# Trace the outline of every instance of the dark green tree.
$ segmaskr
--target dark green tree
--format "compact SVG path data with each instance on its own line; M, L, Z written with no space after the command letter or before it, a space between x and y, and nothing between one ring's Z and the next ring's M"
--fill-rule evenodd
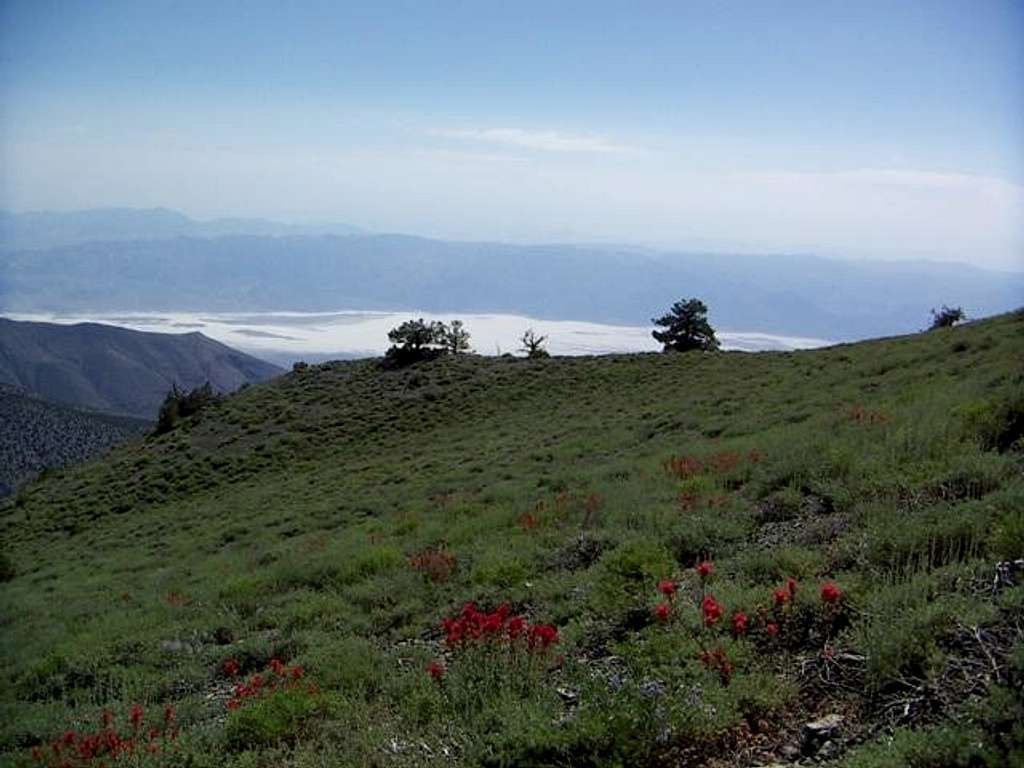
M448 327L441 326L444 328L442 335L441 342L444 349L448 352L455 355L472 351L469 344L470 334L465 329L462 320L453 320Z
M404 322L399 326L389 331L388 336L393 345L386 352L383 364L385 368L399 368L422 361L434 359L444 353L444 340L447 330L443 322L428 322L421 318Z
M933 308L931 311L932 319L931 330L952 327L966 319L966 315L961 307L957 307L953 308L943 305L941 309L937 311Z
M651 333L655 339L664 345L664 351L678 351L683 352L693 350L713 351L719 349L719 343L715 336L714 330L707 320L707 306L697 298L677 301L668 312L660 318L652 319L652 323L666 330L655 330Z
M172 388L165 397L158 414L157 423L152 434L158 435L171 431L184 419L199 413L205 408L220 402L224 398L214 391L210 383L206 383L188 392L178 388L176 384L172 384Z

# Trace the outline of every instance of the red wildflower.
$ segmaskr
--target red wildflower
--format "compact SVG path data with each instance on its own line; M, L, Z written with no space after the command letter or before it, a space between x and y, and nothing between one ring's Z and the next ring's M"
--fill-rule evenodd
M705 625L709 627L715 624L721 616L723 611L721 604L717 602L713 596L709 595L704 598L701 607Z
M227 709L231 710L235 710L241 707L241 702L238 698L234 698L229 700L226 704Z
M176 710L175 705L169 704L165 706L164 713L164 721L165 725L168 725L174 721L176 717Z
M297 681L301 679L304 675L304 667L296 665L290 669L289 674L292 680Z
M526 625L525 620L519 616L515 616L508 621L506 629L511 640L515 640L518 636L524 632Z
M656 617L661 623L667 623L671 616L672 608L669 603L663 602L654 607L653 612Z
M709 561L702 561L697 565L695 570L702 579L706 579L713 572L713 564Z
M674 597L678 588L678 584L670 580L664 580L658 584L658 590L663 594L670 598Z
M779 588L774 590L773 597L775 605L778 607L785 605L791 598L790 592L785 588Z
M74 731L69 730L64 733L63 737L63 743L68 746L74 745L77 739L77 737Z
M842 590L833 582L829 582L821 587L821 598L823 602L831 604L837 602L842 598L843 594Z
M444 666L439 661L434 660L425 668L430 677L437 681L441 681L444 676L446 671Z
M130 709L130 720L132 727L136 729L139 728L143 720L144 712L140 705L136 704Z
M797 582L795 578L789 576L786 583L786 588L791 598L795 597L797 589Z
M777 637L779 633L779 625L773 622L769 622L766 627L766 631L769 636L773 638Z
M284 668L284 664L280 659L276 658L272 658L269 663L268 666L275 674L279 675L283 674Z
M548 625L532 626L528 631L528 645L530 648L542 651L553 645L558 643L558 629L552 625Z
M225 660L222 664L222 671L225 676L230 677L236 676L240 670L240 666L238 661L232 658Z
M737 611L733 616L731 621L733 634L737 636L746 634L748 627L748 616L742 611Z

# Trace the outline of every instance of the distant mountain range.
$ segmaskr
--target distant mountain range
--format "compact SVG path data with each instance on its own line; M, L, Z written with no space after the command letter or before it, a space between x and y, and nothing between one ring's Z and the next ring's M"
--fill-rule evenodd
M843 261L796 255L761 256L658 252L640 248L561 245L524 246L492 243L450 242L400 235L252 234L170 238L153 224L146 239L107 238L33 250L7 248L0 255L0 312L241 311L418 310L443 313L511 313L546 319L571 319L632 325L646 324L678 299L697 295L709 305L711 322L719 329L848 340L916 331L927 325L929 309L945 304L960 305L973 318L1024 306L1024 273L995 273L960 264ZM66 237L78 215L94 221L94 234L113 231L121 217L138 218L136 213L85 212L81 214L51 214ZM161 213L174 221L181 214Z
M176 211L163 208L151 209L108 208L69 212L53 212L45 211L21 213L0 212L0 250L36 250L85 242L162 239L181 237L216 237L241 234L263 236L337 234L352 234L362 232L359 228L345 224L297 225L252 218L221 218L210 220L196 220Z
M91 323L73 325L21 322L0 318L0 383L16 387L50 401L92 410L153 420L172 383L189 390L208 381L219 392L233 391L244 384L269 379L282 372L280 368L240 352L197 333L177 334L147 333Z
M21 389L0 384L0 493L0 497L9 495L47 469L57 469L94 458L105 453L115 446L142 434L152 426L145 420L90 412L48 402Z

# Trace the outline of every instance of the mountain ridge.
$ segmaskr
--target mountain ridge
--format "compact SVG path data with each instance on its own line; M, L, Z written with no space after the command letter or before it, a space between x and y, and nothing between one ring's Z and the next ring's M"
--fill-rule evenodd
M67 325L16 321L0 317L0 382L20 387L47 400L102 412L153 420L165 395L173 384L189 389L208 382L219 392L233 391L243 385L270 378L282 372L280 368L217 342L197 332L170 334L143 332L94 323Z
M415 236L374 234L265 237L252 236L90 243L46 250L0 253L0 312L149 310L252 311L412 310L511 313L547 319L589 320L630 325L643 324L682 296L700 296L709 307L713 326L770 333L846 340L912 332L926 325L930 308L958 303L972 316L989 315L1024 305L1024 276L939 263L926 266L884 262L857 263L804 256L763 257L657 253L578 246L536 246L438 241Z

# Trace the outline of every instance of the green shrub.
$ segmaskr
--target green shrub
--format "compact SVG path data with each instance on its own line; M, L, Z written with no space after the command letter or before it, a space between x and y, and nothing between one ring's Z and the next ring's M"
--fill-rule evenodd
M255 747L265 747L293 743L302 735L310 720L321 708L319 697L309 693L306 688L301 687L291 690L279 690L265 697L247 702L243 707L230 713L225 726L225 738L228 747L236 752Z
M956 410L962 422L965 435L975 440L983 450L992 450L1003 452L1020 447L1024 438L1024 391L1018 390L1001 398L978 401L961 406Z

